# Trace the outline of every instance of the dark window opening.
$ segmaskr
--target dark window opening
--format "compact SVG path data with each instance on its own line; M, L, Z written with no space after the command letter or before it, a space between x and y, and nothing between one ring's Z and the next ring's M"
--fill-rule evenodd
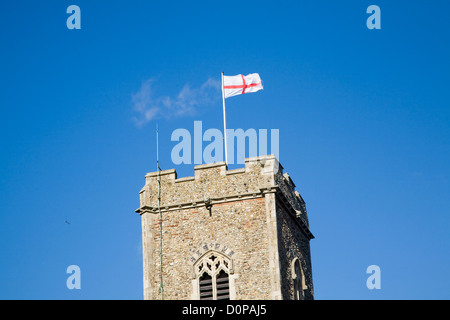
M216 277L216 286L217 300L228 300L230 299L229 294L229 278L227 273L223 270L222 269Z
M213 298L213 293L212 278L209 274L205 272L199 279L200 291L200 300L212 300Z

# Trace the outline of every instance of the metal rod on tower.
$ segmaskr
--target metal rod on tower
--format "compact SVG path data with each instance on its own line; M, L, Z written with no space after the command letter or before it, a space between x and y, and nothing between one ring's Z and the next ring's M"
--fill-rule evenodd
M156 125L156 138L157 160L157 175L158 197L158 206L160 225L160 286L161 300L164 300L163 278L163 269L162 258L163 254L162 245L163 245L162 238L163 234L162 229L162 214L160 204L161 206L161 190L160 173L161 169L159 165L159 136L158 125Z

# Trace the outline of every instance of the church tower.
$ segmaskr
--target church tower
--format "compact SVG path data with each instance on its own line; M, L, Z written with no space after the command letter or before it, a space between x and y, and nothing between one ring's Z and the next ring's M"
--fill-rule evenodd
M145 184L140 193L140 208L135 211L140 214L142 223L144 298L157 300L208 299L254 300L259 299L290 299L301 300L314 298L310 248L310 240L314 238L310 230L304 201L295 188L295 184L273 155L245 159L245 168L229 170L224 162L194 166L194 177L177 178L175 169L149 173L145 176Z

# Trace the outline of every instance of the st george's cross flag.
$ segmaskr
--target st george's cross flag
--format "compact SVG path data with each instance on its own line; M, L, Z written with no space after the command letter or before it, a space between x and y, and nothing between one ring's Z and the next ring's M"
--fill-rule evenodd
M223 76L223 90L224 98L228 98L233 96L247 93L256 92L263 89L262 82L260 77L258 73L253 73L245 76L241 74L234 76Z
M256 92L263 89L262 82L260 77L258 73L253 73L245 76L241 74L234 76L224 76L223 72L221 73L222 79L222 91L223 109L224 131L224 137L225 159L226 164L228 164L228 154L227 139L226 118L226 114L225 99L233 96L252 92Z

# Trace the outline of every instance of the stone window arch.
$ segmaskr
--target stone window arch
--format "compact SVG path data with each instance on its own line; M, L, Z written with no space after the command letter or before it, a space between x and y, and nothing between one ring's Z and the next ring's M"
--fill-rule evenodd
M296 300L304 300L304 291L308 288L305 281L305 278L301 262L301 260L297 257L293 259L291 266L291 272L293 284L293 299Z
M234 277L230 276L234 273L231 259L224 255L216 251L210 250L203 255L194 263L193 298L203 300L231 300L234 296Z

